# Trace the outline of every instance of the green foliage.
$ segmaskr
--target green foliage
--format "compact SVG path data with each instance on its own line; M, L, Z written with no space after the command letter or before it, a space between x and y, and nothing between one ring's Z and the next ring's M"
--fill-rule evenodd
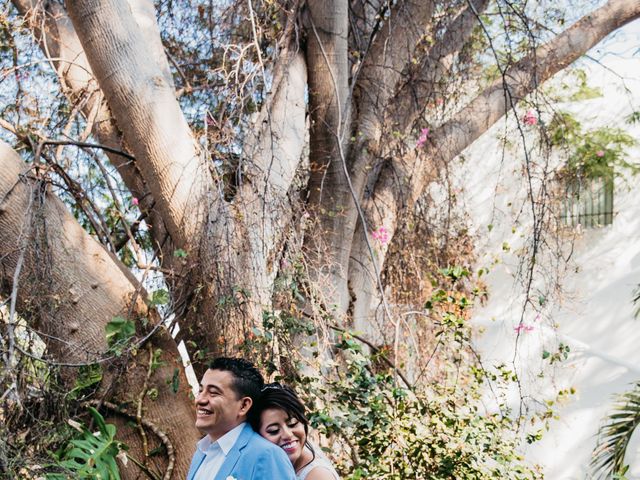
M631 390L618 396L616 400L616 404L612 413L607 416L606 423L599 431L599 441L594 451L591 466L595 478L613 478L623 480L629 468L624 462L625 454L631 438L640 421L640 383L636 383Z
M285 350L293 349L292 338L303 336L309 336L315 334L315 328L311 322L293 315L289 312L281 311L279 312L263 312L262 328L254 327L251 332L245 339L240 348L246 358L260 359L259 364L269 375L280 370L278 364L280 360L275 358L275 353L281 348ZM292 376L291 381L298 380L293 368L286 372ZM311 347L316 350L317 345L312 343ZM299 295L298 290L294 289L294 295Z
M171 380L171 387L174 394L176 394L179 390L179 380L180 382L179 370L175 367Z
M174 257L179 258L185 258L189 255L188 254L185 250L181 249L176 249L173 253Z
M155 307L168 304L170 298L169 293L166 289L160 289L153 292L151 298L148 303L150 307Z
M135 323L131 320L120 317L114 317L105 327L106 337L110 350L116 355L121 355L124 350L134 336L135 334Z
M626 123L629 124L634 125L632 124L640 123L640 111L633 111L626 119Z
M565 360L568 358L570 351L570 346L561 342L560 341L557 351L553 353L543 349L542 356L542 360L549 360L551 364Z
M574 87L578 88L571 94L569 98L570 101L580 101L587 100L603 96L602 95L602 91L598 88L590 87L587 81L587 75L585 71L581 69L576 69L573 73L576 80Z
M83 397L87 393L92 392L100 383L102 379L102 367L98 364L90 364L88 365L79 367L77 377L73 388L69 392L67 396L68 400L76 400Z
M336 435L348 439L357 452L358 461L351 465L341 464L345 479L443 479L492 479L496 478L527 479L538 478L538 474L526 464L516 450L515 422L504 414L483 412L479 401L481 380L465 386L445 383L433 384L426 388L410 389L400 385L391 370L375 372L372 367L376 358L364 354L359 345L346 334L337 346L347 355L346 367L337 379L325 386L324 395L331 398L331 402L311 415L310 420L313 426L326 435Z
M635 139L619 128L604 127L584 132L581 125L571 114L564 112L557 112L549 124L548 134L551 144L568 150L569 156L562 174L576 178L611 178L616 170L625 169L635 174L640 171L639 167L626 161L626 149L636 144Z
M115 439L116 429L114 425L106 423L100 413L92 407L88 407L90 413L97 428L96 433L92 432L81 424L79 435L68 443L62 451L58 453L56 465L66 473L50 473L46 475L47 480L85 479L102 480L120 480L120 475L116 460L117 455L128 447Z
M460 266L450 267L444 268L439 270L440 273L451 280L453 283L464 278L468 278L471 274L469 270L464 267Z
M331 373L321 379L316 376L276 377L295 384L310 412L310 423L323 435L344 442L344 457L333 459L346 480L370 479L486 480L499 478L520 479L536 479L542 477L536 469L526 463L518 452L518 444L525 437L518 434L518 420L504 411L486 412L480 400L487 381L506 386L517 380L514 373L503 366L490 373L477 361L470 344L472 330L466 319L474 301L459 290L465 290L461 283L471 276L468 269L456 266L439 269L442 284L436 284L432 295L425 305L435 327L433 334L445 351L438 367L443 369L433 380L408 386L390 365L390 349L383 347L367 352L357 334L345 331L340 333L334 346L335 360L322 358L322 368ZM292 329L305 335L312 326L293 315L264 313L263 328L254 330L253 346L287 342L283 339ZM262 359L268 371L278 371L272 360ZM541 429L525 439L531 442L537 441L543 435Z
M151 363L149 367L150 371L154 372L159 368L165 365L165 363L161 358L162 353L162 349L155 349L151 358Z

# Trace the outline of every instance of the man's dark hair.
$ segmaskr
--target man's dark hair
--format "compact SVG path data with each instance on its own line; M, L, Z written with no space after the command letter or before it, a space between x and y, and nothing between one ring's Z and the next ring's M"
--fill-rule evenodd
M246 397L250 397L255 404L260 395L261 390L264 385L264 380L261 374L253 364L245 359L239 358L218 357L211 362L208 366L209 369L214 370L226 371L231 373L233 377L232 387L239 398Z

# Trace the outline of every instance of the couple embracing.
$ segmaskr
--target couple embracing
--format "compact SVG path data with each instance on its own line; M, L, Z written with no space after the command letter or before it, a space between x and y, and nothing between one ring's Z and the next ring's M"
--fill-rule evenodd
M186 480L340 480L331 463L319 452L314 450L307 441L308 425L303 406L293 390L279 384L265 384L261 374L249 361L236 358L218 358L210 364L201 381L200 392L196 398L196 427L207 435L198 442L188 475Z

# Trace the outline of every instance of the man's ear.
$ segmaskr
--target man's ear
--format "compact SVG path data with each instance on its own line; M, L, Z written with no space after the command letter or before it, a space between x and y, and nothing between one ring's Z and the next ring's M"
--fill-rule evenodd
M241 407L239 413L239 415L247 415L250 409L253 404L253 400L249 397L243 397L241 400Z

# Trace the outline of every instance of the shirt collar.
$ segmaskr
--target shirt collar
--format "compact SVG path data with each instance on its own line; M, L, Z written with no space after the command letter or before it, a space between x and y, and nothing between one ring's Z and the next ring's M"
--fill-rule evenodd
M231 449L235 444L239 437L245 425L245 421L234 428L218 439L218 443L222 450L225 455L226 456Z
M212 442L208 434L197 443L197 448L204 454L206 454L211 446L214 445L218 446L226 456L238 439L246 422L243 422L219 438L216 442Z

